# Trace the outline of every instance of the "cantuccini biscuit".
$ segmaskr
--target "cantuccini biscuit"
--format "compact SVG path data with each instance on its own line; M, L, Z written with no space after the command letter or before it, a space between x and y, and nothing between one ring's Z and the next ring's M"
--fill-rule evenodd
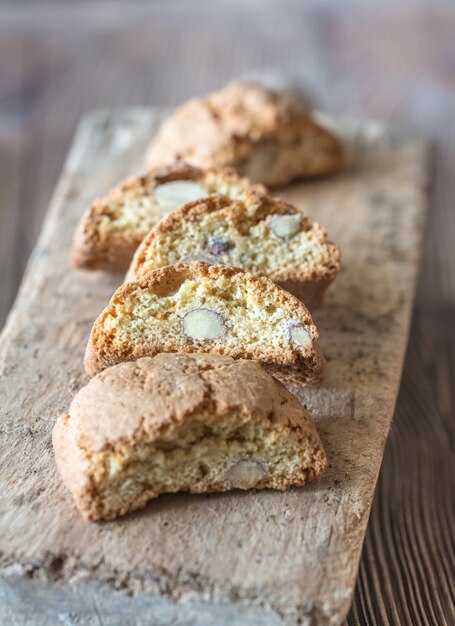
M122 271L126 270L138 245L154 225L171 210L186 202L207 196L212 193L221 193L233 199L242 198L248 192L261 193L265 192L265 188L259 185L251 185L248 180L239 178L231 168L212 168L204 170L181 163L177 163L164 168L156 168L143 176L131 177L113 189L104 197L98 198L84 213L75 231L72 249L72 265L87 269L111 271Z
M183 492L198 493L255 488L285 489L301 485L323 473L326 462L325 453L312 420L295 396L254 362L234 360L228 356L210 355L161 354L153 358L146 357L134 362L122 363L106 370L91 380L74 398L68 415L59 418L53 430L53 443L58 469L85 520L110 519L142 507L151 499L163 493Z
M87 347L85 361L86 371L91 375L119 362L166 352L226 354L233 357L260 361L272 373L284 381L315 384L321 382L324 360L317 342L318 332L306 307L296 298L265 277L252 275L231 267L194 262L172 265L152 272L137 282L126 283L115 292L109 304L94 323Z
M235 167L239 174L270 186L284 185L295 179L328 174L338 171L342 167L343 155L341 143L332 133L315 122L307 110L284 94L273 91L257 83L242 81L233 81L220 91L190 100L179 107L163 124L147 150L145 163L150 167L166 165L180 159L200 167L227 165Z
M151 271L177 262L194 260L238 267L248 272L260 274L268 277L301 299L310 309L321 304L324 293L336 276L340 267L340 257L339 248L329 241L325 230L318 224L311 224L303 211L284 201L264 194L260 196L251 196L245 201L233 201L224 196L215 195L183 205L171 213L152 229L137 250L127 276L127 280L137 280Z

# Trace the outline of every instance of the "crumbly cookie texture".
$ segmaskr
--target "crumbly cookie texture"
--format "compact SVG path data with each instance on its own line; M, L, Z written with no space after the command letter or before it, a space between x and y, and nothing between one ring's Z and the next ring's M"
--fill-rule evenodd
M326 289L335 278L340 268L340 257L339 248L329 241L325 230L317 223L311 224L303 211L284 201L264 194L260 196L250 197L245 201L233 201L224 196L214 195L182 206L172 212L151 230L137 250L127 276L127 280L137 280L154 270L177 262L194 260L237 267L251 273L260 274L268 277L301 299L310 309L320 305Z
M192 99L180 106L163 124L146 153L146 163L150 167L168 164L180 159L200 167L231 165L243 176L270 186L282 186L295 179L329 174L337 171L342 167L343 155L341 143L333 134L315 122L308 111L285 95L271 90L255 82L235 81L230 83L222 90L200 98Z
M72 249L72 264L77 267L96 270L115 271L125 271L128 266L137 247L152 227L171 211L183 203L201 198L213 193L224 194L232 199L239 199L249 192L263 194L266 190L260 185L253 185L246 179L240 179L232 168L211 168L205 170L182 163L176 163L164 168L155 168L143 176L131 177L110 191L108 195L97 199L84 213L75 231Z
M69 414L58 419L53 431L53 443L58 469L85 520L110 519L142 507L151 499L163 493L185 492L200 493L234 489L269 488L282 490L303 484L321 474L325 468L326 457L312 419L293 394L268 374L256 363L218 355L162 354L117 365L102 372L81 389L72 402Z
M226 354L233 357L260 361L274 375L286 382L317 384L321 381L324 361L317 342L318 332L306 307L296 298L265 277L256 276L231 267L194 262L173 265L153 271L138 282L126 283L115 292L109 304L94 323L86 350L85 365L87 373L91 375L117 363L165 352Z

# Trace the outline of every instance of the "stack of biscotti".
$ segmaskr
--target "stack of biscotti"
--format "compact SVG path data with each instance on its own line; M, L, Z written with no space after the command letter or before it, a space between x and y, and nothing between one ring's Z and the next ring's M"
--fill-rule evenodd
M147 161L154 168L145 176L129 179L88 208L75 233L72 260L77 267L113 271L128 269L128 282L118 288L93 325L86 351L85 370L93 379L74 399L68 414L59 419L52 433L58 468L86 520L109 519L140 507L159 494L180 491L195 493L250 487L283 489L306 482L324 471L325 455L313 422L297 399L272 376L288 384L320 384L325 362L317 341L319 333L305 304L317 307L340 268L339 251L319 224L311 223L303 210L270 195L263 183L276 186L298 178L332 173L341 167L342 153L339 141L290 100L255 84L235 82L221 91L183 105L163 126L147 152Z
M243 198L246 193L265 193L265 188L261 185L253 185L246 179L240 178L232 168L210 168L202 169L182 163L176 163L171 166L155 168L143 176L130 177L111 190L107 196L99 198L85 211L77 227L73 241L72 262L74 266L92 270L121 271L126 270L137 247L148 233L150 229L171 211L183 203L206 197L215 192L235 200Z
M321 382L324 360L317 342L318 332L304 304L269 279L225 266L194 262L177 264L152 271L138 282L129 282L118 289L93 326L86 352L85 367L93 380L76 395L68 414L58 419L52 435L58 468L86 520L110 519L143 506L161 493L184 491L195 493L255 488L285 489L321 475L326 463L325 454L312 419L298 401L271 373L284 382L314 384Z
M128 272L127 279L137 279L149 271L172 263L196 260L214 264L224 264L267 276L298 297L310 308L319 307L326 291L340 269L340 253L319 224L311 222L303 210L269 195L266 187L239 176L231 166L244 173L254 169L262 174L254 178L270 184L277 180L284 185L295 178L327 174L342 167L341 143L329 132L316 124L307 111L284 96L256 84L235 81L219 92L184 104L164 124L147 152L147 161L155 167L147 175L128 179L91 205L82 216L74 237L72 259L75 266L87 269L99 269L116 272L127 269L138 246L142 244ZM271 143L275 158L263 159ZM249 165L241 168L247 156ZM211 124L206 124L206 116L210 116Z

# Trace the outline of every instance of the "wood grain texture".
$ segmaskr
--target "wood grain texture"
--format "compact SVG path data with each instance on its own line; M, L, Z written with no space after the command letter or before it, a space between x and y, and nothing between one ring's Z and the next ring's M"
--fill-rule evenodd
M68 269L70 241L76 222L91 198L117 181L122 174L139 171L145 143L157 129L162 115L137 108L92 114L82 126L67 163L18 300L6 326L1 345L0 391L3 398L1 472L3 488L0 524L1 570L7 581L32 569L31 577L69 585L82 576L86 584L101 583L135 594L140 618L164 624L168 614L159 617L149 596L171 603L202 606L216 624L262 623L267 624L340 624L348 611L374 488L393 411L405 349L427 203L428 153L424 142L388 130L380 124L334 123L348 151L348 164L343 175L317 182L300 184L282 190L283 196L311 211L313 217L324 223L343 251L343 269L322 310L315 313L328 366L322 387L294 389L316 420L329 456L329 470L324 478L304 489L280 493L239 493L198 497L186 496L162 497L145 510L113 523L84 524L56 475L49 436L57 415L65 411L75 390L84 383L82 357L90 325L119 283L120 277ZM97 601L103 616L111 603L106 588ZM57 606L58 592L51 586L44 605ZM66 613L63 599L59 611Z
M100 106L142 104L175 105L190 96L221 86L228 78L253 74L306 86L314 101L326 110L351 115L382 118L405 127L416 128L436 142L432 202L403 382L369 523L354 603L346 623L351 626L455 624L454 580L455 570L453 443L454 439L455 275L455 214L453 210L455 158L455 77L453 72L455 11L450 0L369 0L368 4L353 0L266 1L196 0L151 2L114 2L106 12L106 2L2 2L0 22L0 325L8 312L79 118L84 112ZM88 614L85 623L100 623L89 599L85 598ZM184 615L179 623L199 623ZM34 623L32 607L24 622Z

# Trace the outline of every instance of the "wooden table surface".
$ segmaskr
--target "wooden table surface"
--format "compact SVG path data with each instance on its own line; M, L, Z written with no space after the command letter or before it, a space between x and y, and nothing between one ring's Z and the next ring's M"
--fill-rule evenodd
M455 20L455 4L447 2L331 0L298 2L290 0L159 0L152 2L128 2L2 3L0 14L0 327L10 309L79 116L94 108L116 105L173 105L194 94L222 86L230 77L267 76L274 82L304 84L317 106L333 113L379 118L417 130L435 142L435 166L431 208L408 352L392 431L389 437L362 558L354 603L346 624L352 625L455 625L454 447L455 333Z

